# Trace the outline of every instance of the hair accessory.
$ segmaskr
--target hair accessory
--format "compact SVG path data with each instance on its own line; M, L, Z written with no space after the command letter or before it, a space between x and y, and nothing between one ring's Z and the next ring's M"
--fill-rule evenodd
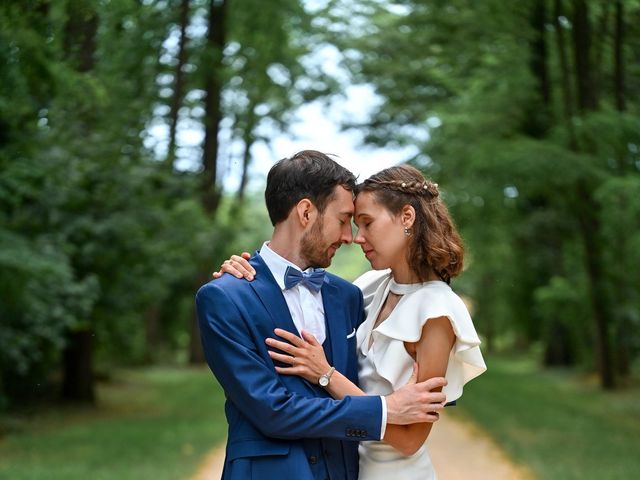
M402 182L401 186L402 188L406 188L406 186L407 186L405 182Z

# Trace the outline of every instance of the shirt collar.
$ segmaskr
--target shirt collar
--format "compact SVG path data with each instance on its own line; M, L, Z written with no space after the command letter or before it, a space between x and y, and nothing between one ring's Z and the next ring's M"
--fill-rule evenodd
M286 270L289 266L298 270L302 271L299 267L276 253L268 245L269 241L265 241L262 246L259 253L261 257L271 272L279 287L284 291L285 287L284 278ZM313 269L309 268L305 272Z

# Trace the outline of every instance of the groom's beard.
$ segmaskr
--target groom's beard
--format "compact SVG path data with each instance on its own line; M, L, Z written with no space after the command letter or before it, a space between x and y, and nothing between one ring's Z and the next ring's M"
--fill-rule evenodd
M315 268L325 268L331 265L331 257L328 250L332 245L324 245L324 236L322 231L323 227L323 218L321 215L308 232L304 234L301 240L301 255L306 259L308 266ZM339 248L342 245L339 243L333 247Z

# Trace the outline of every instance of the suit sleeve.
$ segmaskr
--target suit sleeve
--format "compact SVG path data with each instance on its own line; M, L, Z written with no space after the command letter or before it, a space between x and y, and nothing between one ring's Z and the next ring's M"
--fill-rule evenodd
M209 283L200 289L196 297L198 316L205 356L212 371L225 390L230 401L266 436L285 439L314 438L333 438L343 440L379 440L381 431L382 405L380 397L374 396L347 397L339 401L330 398L308 397L288 390L275 371L271 359L260 353L244 317L224 291L213 283Z

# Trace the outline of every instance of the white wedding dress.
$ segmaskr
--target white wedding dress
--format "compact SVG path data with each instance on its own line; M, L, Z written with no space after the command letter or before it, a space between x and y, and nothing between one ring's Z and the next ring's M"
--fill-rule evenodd
M405 351L404 342L417 342L420 338L423 327L428 318L449 317L457 338L450 354L446 375L449 384L443 389L448 403L461 397L464 384L486 371L486 366L479 348L480 342L467 309L463 302L444 281L436 281L414 284L397 284L392 278L389 270L367 272L354 282L363 292L367 317L357 332L357 342L360 386L369 395L387 395L406 384L412 373L414 359ZM436 480L436 474L425 444L412 456L404 456L391 446L381 441L361 442L359 449L360 461L359 480ZM376 329L371 330L390 290L402 297L390 315Z

